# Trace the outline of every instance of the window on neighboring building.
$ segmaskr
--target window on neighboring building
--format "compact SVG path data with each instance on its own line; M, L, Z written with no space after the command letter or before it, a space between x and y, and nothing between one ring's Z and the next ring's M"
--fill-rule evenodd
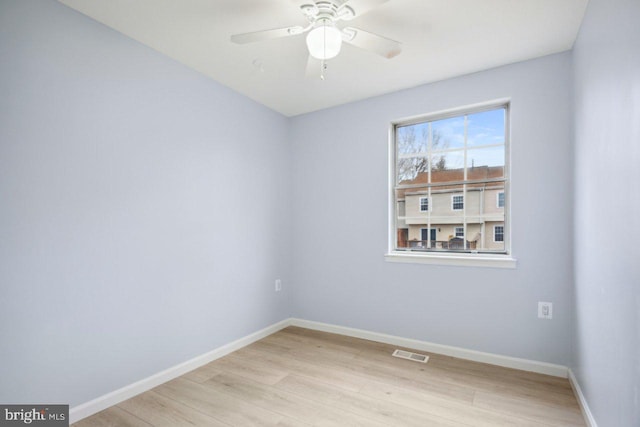
M464 252L472 256L477 253L494 253L507 254L509 249L508 228L504 226L509 223L508 209L496 211L495 203L500 207L505 207L505 195L508 191L507 158L508 136L508 104L489 105L440 114L431 115L393 124L391 174L393 181L390 199L393 204L390 238L390 251L415 252L421 256L428 256L430 252ZM454 235L445 232L425 235L423 230L452 230L452 224L460 224L453 227ZM400 229L406 230L406 243L398 238ZM418 245L426 240L429 245Z
M456 195L452 196L452 209L455 210L462 210L464 207L464 196L462 195Z
M420 205L420 210L421 212L425 212L429 211L429 198L427 197L422 197L419 199Z

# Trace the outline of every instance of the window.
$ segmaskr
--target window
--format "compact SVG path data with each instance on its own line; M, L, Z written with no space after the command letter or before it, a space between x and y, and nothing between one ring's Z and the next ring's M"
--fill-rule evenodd
M462 195L453 195L452 198L452 210L462 210L464 207L464 196Z
M421 212L425 212L429 211L429 198L427 197L422 197L419 199L420 205L420 210Z
M505 196L508 191L508 151L509 105L505 101L425 116L392 124L390 147L390 201L389 260L411 262L447 258L447 253L455 253L455 260L498 260L496 265L515 266L514 260L509 257L508 211L505 207ZM400 229L407 230L403 240L398 237ZM437 234L427 234L426 230L438 230Z

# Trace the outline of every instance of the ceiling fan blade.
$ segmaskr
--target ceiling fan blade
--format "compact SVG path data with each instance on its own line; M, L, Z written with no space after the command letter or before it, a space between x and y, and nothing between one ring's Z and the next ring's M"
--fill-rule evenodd
M347 2L341 5L338 9L338 15L343 15L343 20L349 20L359 16L387 2L389 0L348 0ZM340 10L347 10L350 9L353 13L342 14Z
M303 33L306 29L300 26L290 27L275 29L232 35L230 39L233 42L239 44L243 44L278 38L295 35Z
M389 59L398 55L401 51L401 43L357 28L348 27L343 29L343 41L352 45L375 53Z

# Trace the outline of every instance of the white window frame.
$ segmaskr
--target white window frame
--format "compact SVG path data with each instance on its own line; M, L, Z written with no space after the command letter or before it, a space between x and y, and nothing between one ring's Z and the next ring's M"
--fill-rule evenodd
M454 226L454 231L453 236L455 237L459 237L464 238L464 226ZM460 229L462 230L462 234L460 235L458 235L458 230Z
M464 211L464 208L465 200L464 194L453 194L451 197L451 210L454 211ZM457 197L462 197L462 207L459 208L455 208L455 198Z
M494 225L493 228L493 242L496 243L504 243L504 235L505 237L504 230L504 225ZM497 227L501 227L502 229L502 240L496 240L496 229Z
M396 161L395 130L397 126L415 124L420 122L437 120L499 108L505 108L507 115L505 123L505 179L504 183L505 201L510 190L511 143L510 138L510 99L504 98L484 103L469 105L463 107L391 121L389 128L388 158L389 162L388 192L389 198L388 209L388 250L384 257L387 262L412 263L473 267L516 268L517 262L511 250L511 226L512 220L509 207L505 202L504 242L505 253L496 254L471 252L455 253L447 252L443 253L431 252L423 252L419 253L399 251L395 248L396 231L395 198L395 175ZM433 204L429 203L431 209Z
M505 202L504 191L499 191L496 195L496 207L499 208L504 208ZM503 196L503 204L504 205L500 206L500 197L501 193Z
M419 197L419 211L422 212L427 212L431 211L431 202L430 197L426 196L422 197ZM425 200L427 201L427 209L425 210L422 209L422 201Z

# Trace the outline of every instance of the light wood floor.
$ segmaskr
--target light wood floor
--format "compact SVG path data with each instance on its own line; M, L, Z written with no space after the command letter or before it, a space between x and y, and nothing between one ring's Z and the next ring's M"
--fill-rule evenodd
M289 327L227 356L77 423L76 427L103 426L308 426L506 426L586 426L568 380L432 354L427 364L390 357L394 346L294 327Z

